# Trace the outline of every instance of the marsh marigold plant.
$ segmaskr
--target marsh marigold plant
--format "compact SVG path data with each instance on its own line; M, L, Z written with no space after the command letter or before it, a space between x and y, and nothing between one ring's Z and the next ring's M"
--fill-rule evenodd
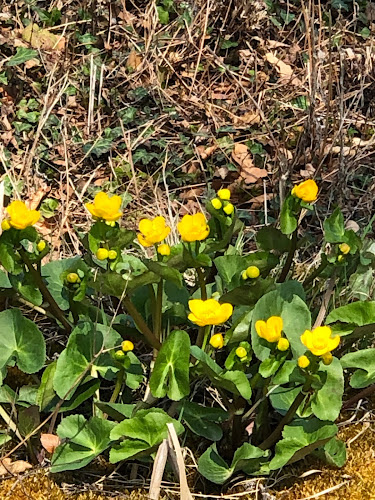
M205 300L195 299L189 301L189 306L190 312L188 319L199 326L217 325L225 323L231 316L233 312L233 308L232 304L226 303L221 304L213 298Z
M139 230L140 232L137 237L140 244L145 247L150 247L164 240L170 233L170 227L166 225L165 217L158 216L153 219L142 219L139 224Z
M178 230L181 236L181 239L186 242L192 242L205 240L208 236L210 231L204 213L198 213L193 215L186 214L178 224Z

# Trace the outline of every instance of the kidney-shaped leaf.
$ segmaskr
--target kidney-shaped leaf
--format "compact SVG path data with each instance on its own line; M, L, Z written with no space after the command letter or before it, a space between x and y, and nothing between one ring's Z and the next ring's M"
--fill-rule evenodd
M343 368L356 368L356 370L351 377L350 384L353 388L364 388L374 383L375 381L375 348L370 348L346 354L340 360L341 364Z
M62 420L60 424L57 428L57 436L65 442L58 446L53 455L51 465L51 472L55 473L69 470L73 470L81 468L85 466L108 447L110 443L110 433L115 423L93 416L88 422L83 415L70 415Z
M320 379L323 384L322 386L314 395L311 402L311 407L314 414L321 420L326 420L335 421L340 412L342 404L342 398L344 390L344 379L342 367L340 362L337 358L333 358L333 362L329 366L322 365L319 369L318 375L320 375Z
M44 339L42 334L36 325L30 320L24 317L18 308L0 312L0 370L3 370L14 359L21 371L31 374L38 371L44 366L46 355L46 348ZM0 382L1 380L1 372L0 374Z
M172 418L161 409L152 408L147 410L139 410L134 417L123 421L116 425L113 429L110 436L112 440L116 440L124 438L120 443L113 446L110 452L110 461L113 463L133 457L139 453L148 451L160 444L168 435L167 423L172 423L176 430L177 434L181 434L184 430L183 426L176 420Z
M190 391L189 380L190 339L187 332L176 330L171 332L159 351L152 374L150 378L150 388L154 397L161 398L167 395L171 399L177 401L188 395Z

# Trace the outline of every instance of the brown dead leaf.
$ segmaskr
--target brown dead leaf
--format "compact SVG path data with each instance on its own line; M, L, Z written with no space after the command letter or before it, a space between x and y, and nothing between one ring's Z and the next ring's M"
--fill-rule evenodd
M275 195L274 193L267 193L266 196L266 198L264 194L251 198L249 201L253 206L253 208L258 208L264 205L265 199L267 200L267 201L272 199L276 196Z
M200 197L203 193L204 189L202 188L194 188L192 189L186 190L181 193L180 195L180 199L185 200L195 200Z
M281 60L272 53L270 52L265 55L265 59L276 68L277 73L278 72L281 81L287 81L297 86L302 86L302 81L295 77L293 78L294 71L291 66L287 64Z
M138 67L142 64L143 60L140 54L134 50L132 50L129 55L126 64L126 66L134 71L138 69Z
M22 39L30 44L34 48L46 50L55 50L60 51L64 50L65 46L65 38L61 36L52 33L46 29L39 28L36 24L30 23L22 32Z
M43 447L47 452L52 454L59 445L61 441L59 437L57 435L45 433L42 433L40 439L41 443Z
M208 158L216 151L217 147L217 145L215 145L207 147L203 145L201 145L196 148L196 149L203 161L204 160Z
M13 462L10 458L6 458L0 461L0 476L4 476L10 474L15 474L13 475L19 474L33 467L32 466L31 464L27 462L22 460L18 460Z
M36 210L39 205L41 201L51 189L51 186L48 186L45 182L41 182L37 188L31 193L27 202L26 203L31 210Z
M261 118L258 111L250 111L241 116L236 116L233 121L237 125L242 123L245 124L256 124L260 123L261 119Z
M305 178L311 178L315 172L316 169L315 169L311 163L309 163L305 165L305 169L301 170L300 171L300 175Z
M253 159L250 151L245 144L237 143L234 147L232 154L232 158L240 167L240 176L242 177L246 184L252 184L256 182L261 178L268 176L267 170L259 168L254 165Z

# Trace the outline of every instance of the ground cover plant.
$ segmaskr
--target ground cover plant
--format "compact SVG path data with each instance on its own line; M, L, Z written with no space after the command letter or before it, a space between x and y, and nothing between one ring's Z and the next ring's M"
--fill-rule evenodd
M177 224L180 242L171 246L167 243L171 230L162 216L141 220L137 232L127 229L120 196L100 192L86 206L94 221L89 231L79 236L86 251L82 256L40 264L50 248L34 227L41 214L18 199L8 204L0 238L1 284L4 294L17 294L30 305L46 307L46 312L68 336L67 346L53 359L46 359L46 345L42 331L16 307L1 312L1 410L12 430L17 429L10 412L17 414L21 444L27 441L31 461L36 455L36 436L55 437L51 459L51 473L83 468L102 453L113 463L136 459L151 464L159 445L167 438L169 423L187 443L199 436L201 445L196 447L199 473L212 483L223 484L239 471L248 475L267 475L312 453L339 467L345 463L345 443L335 438L345 387L362 389L374 384L374 351L369 340L374 330L374 301L356 301L326 312L332 290L349 277L362 275L373 265L372 240L346 227L339 207L323 222L324 236L319 265L301 282L291 279L290 273L295 251L307 243L299 234L318 197L318 186L312 178L294 186L281 208L280 229L271 224L256 232L257 251L245 251L241 245L242 225L228 189L220 189L215 198L206 201L205 213L186 214ZM6 383L7 371L13 367L33 376L33 381L14 392ZM318 312L309 310L314 279L325 276L328 284ZM140 359L134 344L153 348L153 355ZM204 388L215 392L216 398L207 399ZM7 432L1 436L4 444L12 437ZM147 387L145 398L139 390L144 383ZM104 306L111 299L113 308Z

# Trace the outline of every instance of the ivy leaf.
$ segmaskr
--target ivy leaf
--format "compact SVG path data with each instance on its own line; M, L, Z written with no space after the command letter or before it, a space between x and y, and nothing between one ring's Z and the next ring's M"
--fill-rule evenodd
M35 50L29 48L23 47L17 47L16 54L12 56L6 64L8 66L15 66L23 64L25 62L38 57L38 52Z

